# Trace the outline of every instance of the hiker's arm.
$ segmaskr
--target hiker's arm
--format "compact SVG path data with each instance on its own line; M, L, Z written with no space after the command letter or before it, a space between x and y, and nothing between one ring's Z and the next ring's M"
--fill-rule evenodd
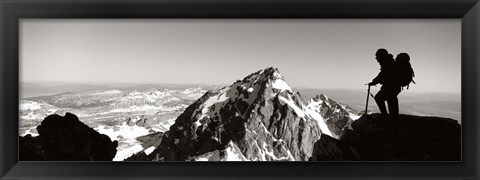
M383 71L381 71L372 81L372 82L368 84L370 85L375 85L382 82L384 75Z

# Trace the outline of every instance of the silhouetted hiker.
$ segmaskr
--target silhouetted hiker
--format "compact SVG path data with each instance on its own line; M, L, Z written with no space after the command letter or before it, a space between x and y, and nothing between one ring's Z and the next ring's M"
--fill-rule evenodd
M389 54L386 49L381 48L377 50L376 54L376 58L381 67L380 72L368 85L370 86L378 84L383 84L380 90L375 96L375 100L378 106L381 113L384 117L388 117L387 108L386 110L385 101L387 101L388 105L388 109L390 113L390 118L395 121L398 116L399 112L399 108L397 96L401 92L401 87L398 83L397 76L397 70L394 59L393 60L393 55Z

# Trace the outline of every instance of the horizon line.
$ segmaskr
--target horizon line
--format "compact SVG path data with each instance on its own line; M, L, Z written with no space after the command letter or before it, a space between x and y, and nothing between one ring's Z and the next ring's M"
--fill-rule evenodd
M164 85L185 86L189 86L193 85L202 86L228 86L232 83L158 83L136 82L111 82L107 83L97 82L73 82L51 81L28 81L26 82L19 82L19 88L24 84L33 84L38 85L41 83L64 84L62 85L91 85L100 86L105 85L103 86L114 85L136 85L140 86L143 85ZM359 91L363 91L367 89L360 88L338 88L332 87L328 88L322 87L312 87L300 86L296 86L288 85L292 87L290 88L301 90L336 90ZM442 94L462 94L462 92L440 91L415 91L403 90L403 92L409 92L417 94L425 94L429 93Z

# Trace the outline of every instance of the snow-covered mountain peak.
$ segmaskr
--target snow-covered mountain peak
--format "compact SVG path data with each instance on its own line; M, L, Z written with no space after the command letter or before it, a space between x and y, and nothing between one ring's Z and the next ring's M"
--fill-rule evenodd
M159 156L169 160L186 159L219 150L226 150L229 146L237 146L240 151L236 151L239 157L244 157L249 160L306 160L310 155L313 147L311 142L317 141L322 133L333 137L324 119L319 113L308 107L302 97L293 91L276 68L270 67L251 74L246 77L216 91L209 91L186 109L176 120L165 135L161 145L158 150ZM178 157L175 153L179 153L186 157Z

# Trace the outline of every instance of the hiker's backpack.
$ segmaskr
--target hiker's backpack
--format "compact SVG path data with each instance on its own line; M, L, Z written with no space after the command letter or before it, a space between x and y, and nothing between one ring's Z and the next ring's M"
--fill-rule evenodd
M398 82L401 87L407 87L408 90L410 83L412 83L412 81L415 85L415 80L414 82L413 77L415 77L413 69L410 63L410 58L408 54L406 53L400 53L395 60L398 72Z

